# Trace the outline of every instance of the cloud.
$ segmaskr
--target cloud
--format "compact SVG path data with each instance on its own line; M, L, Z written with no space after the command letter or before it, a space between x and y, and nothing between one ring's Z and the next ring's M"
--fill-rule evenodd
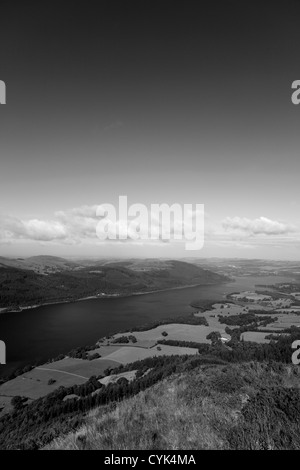
M101 218L97 214L98 205L84 205L68 210L55 212L51 220L39 218L24 219L0 214L0 244L12 244L19 241L26 242L35 242L43 244L58 244L69 245L84 244L93 245L123 243L165 246L174 242L185 242L185 236L181 239L180 235L191 233L194 234L196 218L202 221L203 211L190 211L183 220L177 217L171 217L170 226L166 226L162 219L157 217L149 211L149 218L135 222L129 217L128 224L121 220L117 220L118 212L116 207L116 218L112 217L111 223L104 230L108 232L110 236L116 235L115 241L105 237L98 239L97 228ZM243 217L228 217L217 224L208 221L204 214L205 219L209 222L205 225L205 244L211 246L229 248L257 249L261 247L293 247L299 249L300 239L299 231L294 226L264 217L252 219ZM137 231L140 235L144 233L148 235L145 239L137 239L135 224L139 227ZM163 236L169 232L169 238ZM200 230L198 225L197 234Z
M264 235L269 236L286 235L295 231L295 229L293 226L274 220L272 220L262 216L258 218L254 219L243 218L239 217L228 217L223 221L222 225L225 230L230 232L243 234L249 236Z
M198 230L203 217L203 210L186 213L183 211L182 215L173 217L167 212L163 218L157 216L155 212L144 206L145 212L142 218L140 213L128 217L127 221L118 219L118 212L117 207L105 217L105 223L99 225L101 218L96 210L100 207L96 205L84 205L68 210L55 212L53 220L47 220L35 218L27 220L9 216L0 216L0 236L1 244L21 240L70 244L87 243L99 244L104 242L117 241L135 243L142 238L144 244L167 243L171 241L185 241L185 237L192 235L196 237L195 226Z
M34 219L26 221L10 216L0 216L0 237L3 241L7 241L15 239L47 241L60 240L65 239L67 235L65 228L59 221L50 221Z
M68 211L57 211L55 214L56 219L64 226L69 237L78 239L79 238L96 238L96 227L99 219L96 215L97 205L89 206L85 205L77 208L72 209Z
M45 241L66 239L67 234L66 229L60 222L56 221L45 221L34 219L23 223L25 230L25 234L29 239Z

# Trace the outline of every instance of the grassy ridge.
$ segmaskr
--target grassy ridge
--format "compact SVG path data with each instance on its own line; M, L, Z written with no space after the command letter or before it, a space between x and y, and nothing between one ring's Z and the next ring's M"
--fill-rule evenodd
M52 449L153 450L173 449L178 450L219 449L300 449L299 431L300 427L300 378L298 368L292 366L251 362L242 366L237 364L201 366L194 370L170 377L133 397L113 406L92 410L77 431L57 439L45 448Z

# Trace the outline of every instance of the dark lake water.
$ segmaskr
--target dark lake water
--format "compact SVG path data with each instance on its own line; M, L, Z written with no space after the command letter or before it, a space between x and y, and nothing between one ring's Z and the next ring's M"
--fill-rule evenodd
M254 289L255 284L271 284L279 282L289 282L287 278L269 276L267 277L239 277L234 281L220 285L201 286L120 298L95 299L76 302L50 305L13 313L0 314L0 339L6 343L7 355L7 365L0 365L0 376L4 376L21 367L52 358L61 353L66 353L76 347L95 343L101 337L136 326L150 323L155 320L179 316L196 311L189 305L195 301L200 301L204 304L209 301L223 299L226 294L237 291Z

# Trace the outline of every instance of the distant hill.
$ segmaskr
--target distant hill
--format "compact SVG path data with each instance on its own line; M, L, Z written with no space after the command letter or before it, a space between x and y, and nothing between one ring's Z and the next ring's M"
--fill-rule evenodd
M193 285L217 284L229 280L226 277L186 262L172 260L164 261L156 260L134 263L115 262L103 264L95 264L83 267L62 258L40 256L21 260L8 260L3 257L0 261L0 308L12 308L51 302L70 301L91 296L116 295L125 295Z
M74 269L79 266L77 263L67 260L63 258L51 256L34 256L24 259L20 258L14 259L0 257L0 266L5 267L12 267L20 269L31 270L40 273L46 273L66 270L70 269Z

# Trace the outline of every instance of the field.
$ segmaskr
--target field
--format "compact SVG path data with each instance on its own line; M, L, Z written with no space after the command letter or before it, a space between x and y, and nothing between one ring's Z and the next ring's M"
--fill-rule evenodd
M268 343L271 341L267 339L264 338L270 333L254 332L243 332L241 336L245 342L246 341L247 341L259 343Z
M120 345L102 345L100 346L90 351L89 350L89 355L97 353L100 354L102 358L103 358L120 348Z
M194 348L187 348L174 346L161 345L149 349L145 349L137 347L123 347L109 355L107 358L116 361L125 365L126 364L140 360L150 357L168 355L174 355L197 354L198 350ZM160 350L157 349L159 346Z
M215 303L210 310L207 310L202 313L197 314L197 315L206 317L212 315L236 315L244 312L244 313L248 310L247 307L242 306L237 304L229 303Z
M291 306L291 299L279 299L270 301L268 306L263 306L259 304L255 304L251 302L248 306L235 304L225 303L214 304L211 309L197 314L199 316L204 316L207 320L210 328L214 331L219 331L224 336L225 336L223 327L218 318L218 315L226 316L237 315L250 312L254 309L263 310L273 310L270 316L279 318L278 319L265 327L259 327L266 330L273 329L274 331L289 328L293 325L300 327L300 306ZM249 341L264 342L259 335L256 337L254 332ZM282 306L286 304L286 308L278 308L278 306ZM277 306L277 309L274 311Z
M206 343L210 343L210 340L207 340L206 337L211 331L216 331L217 329L221 332L226 336L224 327L221 326L217 319L213 322L213 329L210 325L209 327L202 325L172 324L161 325L153 329L139 332L135 332L129 333L136 337L138 341L156 341L164 339L197 342ZM167 337L162 335L163 331L167 333ZM116 338L122 335L115 335L114 338Z
M277 308L283 308L290 307L293 303L293 299L284 297L274 298L272 296L261 294L254 292L241 292L243 293L229 295L229 298L233 299L241 304L241 307L246 307L250 311L255 309L258 310L273 310ZM280 293L276 293L277 296Z
M261 329L272 329L276 330L280 329L280 330L284 329L289 328L293 325L298 326L300 327L300 316L295 314L290 313L292 314L279 314L273 315L279 319L273 323L270 324L265 327L261 327Z
M105 358L96 359L91 361L87 360L68 358L45 365L44 367L50 370L51 372L56 370L63 375L70 375L76 377L82 377L86 380L93 375L98 375L103 374L104 370L110 367L117 367L119 364L111 360L106 356ZM42 368L38 368L39 370Z
M125 364L149 357L167 355L174 355L197 354L199 350L190 348L184 348L162 345L157 347L145 348L138 346L117 345L109 346L104 345L90 352L90 354L97 352L103 357L91 361L69 357L34 368L29 372L21 375L7 382L0 386L0 413L3 414L11 410L11 398L15 396L21 396L33 400L44 396L61 386L68 387L77 384L83 384L93 375L98 376L103 374L107 368L113 368L117 367L121 364ZM140 342L152 346L157 342L155 341L148 341L143 340ZM54 381L51 385L48 381ZM159 338L164 338L160 334ZM114 380L110 377L109 381Z
M287 308L276 309L276 312L283 313L298 313L300 316L300 306L295 306Z
M11 396L16 396L20 395L32 399L36 399L51 392L54 386L56 388L60 386L70 386L79 383L84 383L87 379L82 377L65 374L61 372L36 369L35 369L3 384L0 388L0 400L2 395ZM57 381L52 385L48 385L49 378Z

